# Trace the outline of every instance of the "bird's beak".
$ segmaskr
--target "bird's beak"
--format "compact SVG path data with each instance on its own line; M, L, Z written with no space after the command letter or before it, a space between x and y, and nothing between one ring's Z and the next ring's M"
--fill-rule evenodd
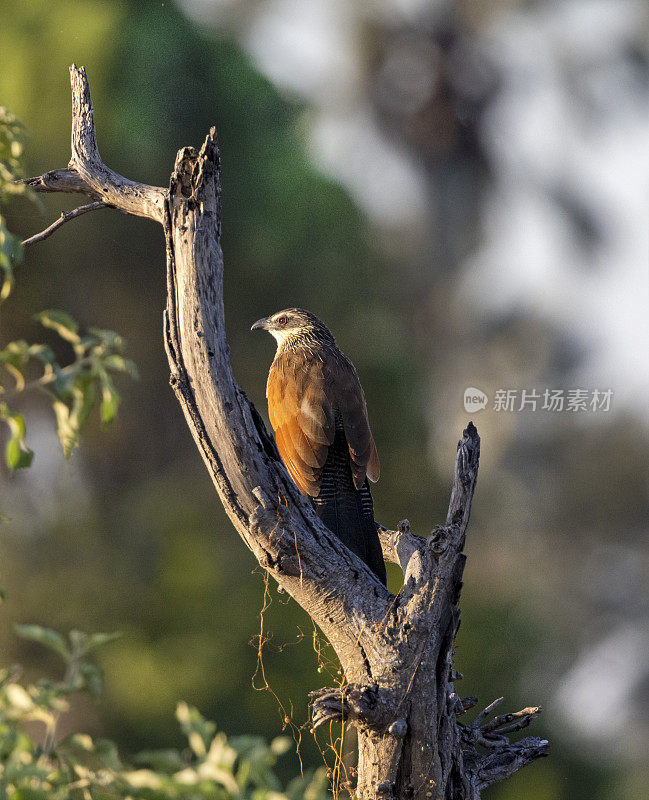
M268 318L261 318L254 323L251 327L251 330L262 329L267 331L268 325Z

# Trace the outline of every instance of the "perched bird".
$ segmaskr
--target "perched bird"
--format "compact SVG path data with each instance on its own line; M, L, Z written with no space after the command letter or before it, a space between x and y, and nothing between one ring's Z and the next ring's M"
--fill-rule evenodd
M380 465L368 418L364 394L354 366L339 349L331 332L314 314L300 308L289 308L254 323L251 329L268 330L278 342L277 351L269 372L266 392L270 420L280 455L290 475L302 493L312 498L317 513L324 523L340 540L363 560L385 585L386 571L374 518L373 502L367 478L375 483L379 477Z

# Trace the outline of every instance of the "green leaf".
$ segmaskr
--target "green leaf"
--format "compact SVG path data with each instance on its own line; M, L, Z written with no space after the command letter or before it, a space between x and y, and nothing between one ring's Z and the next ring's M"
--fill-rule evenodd
M100 374L100 378L102 390L102 398L100 412L101 423L105 426L111 423L117 413L121 398L110 377L103 369Z
M189 744L191 748L197 756L204 757L216 731L216 724L205 719L196 708L190 706L184 702L179 702L176 711L176 716L181 726L183 733L187 736Z
M72 402L70 406L60 400L54 400L52 406L55 413L57 424L57 432L66 459L70 458L74 450L79 444L81 427L87 418L95 403L96 395L93 376L80 374L75 376L70 392L72 396Z
M18 180L23 176L24 152L23 141L24 135L24 128L6 108L0 106L0 204L20 194L33 200L37 197L34 192ZM24 249L21 240L7 229L5 220L0 214L0 302L4 301L12 291L14 284L14 268L22 262Z
M28 468L32 462L34 454L33 451L26 447L23 441L16 436L12 436L7 443L5 450L5 457L7 465L11 472L15 472L20 469Z
M69 365L63 370L58 364L54 364L52 368L55 375L55 379L47 384L45 391L55 399L61 400L67 403L71 401L73 397L73 391L76 380L83 375L84 365L77 361Z
M30 344L24 340L17 340L8 343L4 349L0 351L0 363L10 366L17 370L22 370L27 364L31 358L36 358L48 365L54 363L54 355L51 349L48 345L40 344Z
M13 666L2 668L0 670L0 690L6 685L16 680L20 676L21 668L17 665L11 665Z
M36 196L32 189L18 181L24 174L24 147L23 143L25 132L24 127L9 110L0 105L0 202L4 202L12 197L21 195L35 201Z
M69 660L70 654L65 640L63 636L55 631L36 625L21 625L17 624L13 626L16 634L22 638L38 642L61 655L66 661Z
M112 354L102 358L102 363L105 368L129 374L132 378L136 379L139 377L137 367L133 361L126 359L122 356L117 354Z
M80 666L80 670L84 680L84 684L89 694L95 697L99 697L101 694L103 686L103 677L101 669L96 665L88 663L82 663Z
M83 374L78 376L74 383L72 392L73 396L73 400L71 414L77 427L80 428L86 420L94 405L96 397L95 384L93 376Z
M52 350L48 345L42 344L32 344L29 348L29 355L39 359L45 364L53 364L55 356Z
M119 632L114 632L112 633L101 633L89 634L87 642L85 652L89 652L95 648L114 641L118 639L123 635Z
M135 764L148 766L157 771L163 772L171 774L183 769L187 765L177 750L169 748L170 749L151 750L139 752L133 759Z
M271 741L270 748L273 754L278 755L282 755L289 751L293 744L293 740L286 736L278 736Z
M61 740L57 745L56 750L57 756L61 755L66 763L74 765L76 776L88 779L92 787L92 791L75 791L75 787L68 784L68 776L62 776L63 781L59 784L66 789L65 794L59 794L47 793L47 800L54 799L93 798L93 800L116 800L124 795L109 790L106 784L106 775L101 776L101 772L108 769L112 772L120 772L123 768L115 743L103 739L93 740L88 734L74 733Z
M22 369L29 359L30 351L30 346L25 340L17 340L7 344L4 349L0 351L0 363L9 364L17 369Z
M95 742L95 753L103 767L116 771L123 768L116 745L110 740L100 739Z
M66 404L60 401L54 401L52 405L56 418L56 429L63 451L64 456L66 459L70 458L73 451L79 443L79 438L78 431L70 421L70 409Z
M6 444L5 455L7 465L11 472L30 466L33 458L33 452L27 446L25 441L26 429L23 415L16 413L10 411L6 404L0 402L0 419L4 419L10 430L10 437Z
M64 339L74 344L79 344L81 340L78 331L78 323L70 315L65 312L57 310L47 310L35 315L35 319L40 322L43 326L54 330Z
M71 629L68 634L72 647L72 651L79 655L83 655L86 651L88 639L88 634L82 631Z
M84 632L73 629L68 633L73 652L78 656L84 656L92 650L104 644L109 643L121 637L122 634L118 632L88 634Z
M118 351L122 351L125 345L124 339L117 333L111 330L95 328L90 327L89 331L97 340L111 349L114 349Z
M23 257L23 247L20 239L10 232L7 228L3 217L0 214L0 269L4 273L0 289L0 303L8 297L12 290L14 285L14 267L22 263Z

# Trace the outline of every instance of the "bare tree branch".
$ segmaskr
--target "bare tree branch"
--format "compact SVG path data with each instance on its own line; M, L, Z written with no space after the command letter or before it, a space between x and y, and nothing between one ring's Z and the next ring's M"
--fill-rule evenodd
M100 157L97 145L94 121L94 113L85 68L73 65L70 68L72 95L72 132L71 141L72 155L67 169L52 171L24 181L36 191L50 192L83 193L105 204L134 215L148 218L162 223L164 205L167 194L165 189L131 181L105 166Z
M385 561L399 565L405 575L411 558L415 553L424 549L427 540L410 532L410 522L405 519L399 522L396 532L381 525L377 525L378 532Z
M479 792L493 783L507 779L525 766L540 758L547 757L550 752L548 740L537 737L527 737L500 749L492 751L480 759L475 785L479 796Z
M72 130L71 143L72 155L68 167L77 172L93 191L108 204L127 212L162 222L163 210L166 194L164 189L128 180L104 165L98 150L94 122L94 113L85 69L71 65L70 71L72 94Z
M98 201L67 211L63 211L58 219L41 232L28 238L21 243L24 247L35 244L44 240L54 233L60 227L67 222L88 212L104 208L111 207L102 201Z
M92 197L95 193L92 187L83 180L78 173L73 170L67 169L57 169L49 171L41 175L25 179L24 183L35 191L41 193L78 193L87 195Z
M287 474L256 410L236 383L231 368L225 335L222 296L223 263L220 242L220 207L219 156L213 129L199 152L189 147L179 151L171 181L165 220L168 262L168 301L166 315L166 343L174 390L230 519L260 562L316 621L338 651L356 681L371 681L373 665L382 660L381 642L372 632L388 610L392 597L360 559L349 551L321 522Z

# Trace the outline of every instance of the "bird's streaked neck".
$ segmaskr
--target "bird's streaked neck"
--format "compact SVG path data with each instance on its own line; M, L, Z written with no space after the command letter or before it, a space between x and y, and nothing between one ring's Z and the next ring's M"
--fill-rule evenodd
M277 343L277 348L279 352L282 349L287 340L293 336L295 336L295 332L274 329L270 329L269 333L270 332L275 339Z
M335 339L327 329L321 330L306 329L292 330L282 330L272 329L269 331L273 336L277 343L277 349L276 356L285 351L294 351L300 349L314 350L320 347L336 347Z

